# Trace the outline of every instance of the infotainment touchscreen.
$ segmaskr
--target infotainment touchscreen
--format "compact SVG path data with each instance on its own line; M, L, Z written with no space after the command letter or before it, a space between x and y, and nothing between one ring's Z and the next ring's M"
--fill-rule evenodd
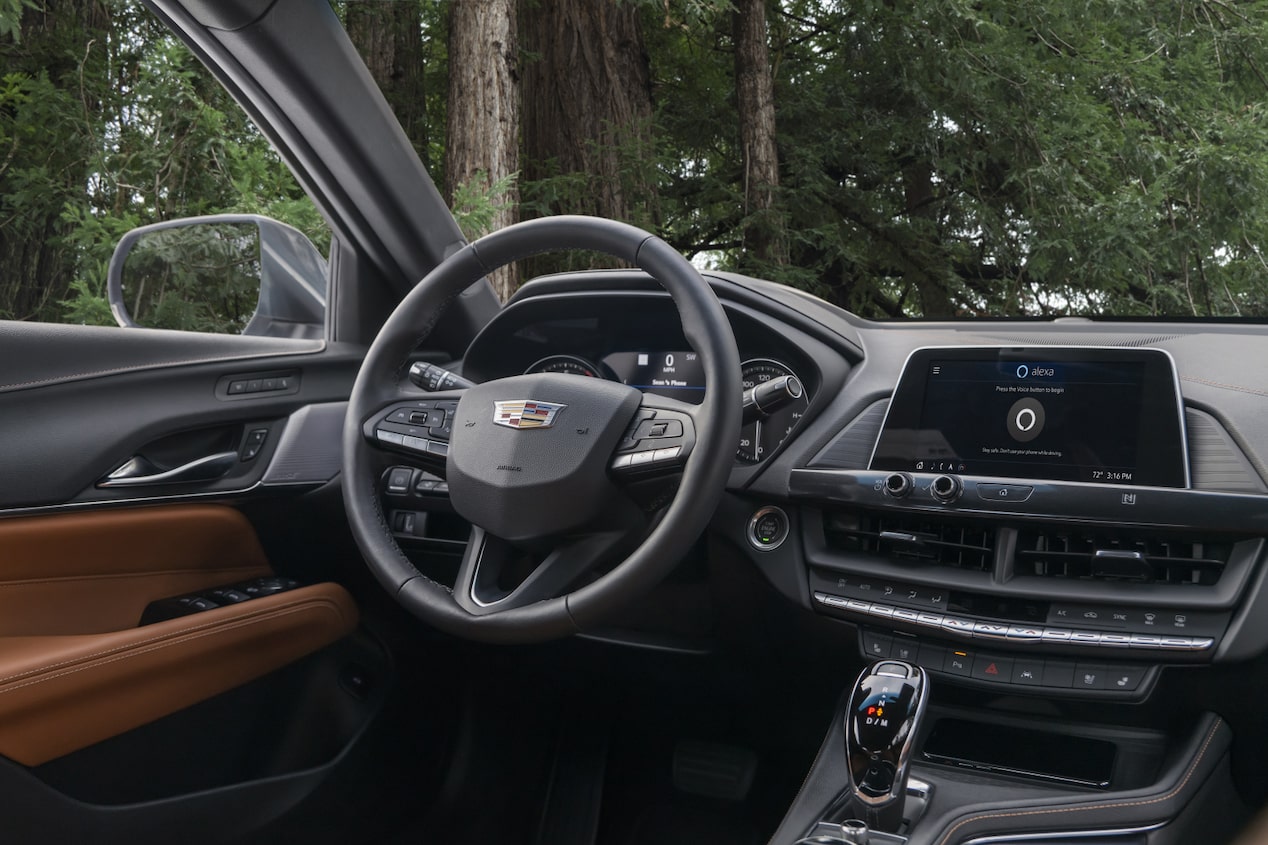
M1151 486L1186 487L1188 482L1181 403L1172 359L1159 349L1036 348L928 348L915 351L909 358L893 398L871 462L871 469L910 471Z

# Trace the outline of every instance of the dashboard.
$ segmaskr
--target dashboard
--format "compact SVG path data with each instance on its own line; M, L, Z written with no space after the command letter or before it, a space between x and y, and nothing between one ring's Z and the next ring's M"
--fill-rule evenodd
M870 323L798 291L732 274L707 274L730 320L739 346L745 389L790 374L806 386L801 400L744 429L727 492L711 530L752 560L777 593L814 614L856 626L862 655L908 659L959 685L1069 697L1137 701L1147 698L1163 667L1239 661L1268 652L1268 589L1264 587L1268 502L1263 455L1268 454L1268 371L1239 363L1259 359L1268 333L1252 325L1057 322ZM641 273L608 271L550 277L527 284L471 345L463 373L476 380L550 370L618 381L690 401L706 387L669 298Z

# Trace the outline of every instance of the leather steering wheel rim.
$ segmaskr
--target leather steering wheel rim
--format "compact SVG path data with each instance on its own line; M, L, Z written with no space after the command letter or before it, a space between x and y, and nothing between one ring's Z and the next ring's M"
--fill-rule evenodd
M489 642L516 643L544 641L588 630L601 623L614 609L659 583L703 530L717 507L732 465L740 428L741 380L739 356L729 321L712 290L692 265L664 241L636 227L597 217L559 216L530 220L487 235L450 256L425 277L403 300L388 319L365 356L350 397L343 433L342 490L350 527L367 564L381 584L410 612L439 629L461 637ZM685 338L701 359L707 390L695 412L696 438L674 497L655 526L623 561L597 580L571 592L528 605L482 615L471 614L455 601L451 589L419 572L398 547L379 500L379 461L362 428L383 406L385 397L408 397L407 356L430 334L446 307L468 287L497 268L535 254L568 250L599 251L639 267L663 285L677 307Z

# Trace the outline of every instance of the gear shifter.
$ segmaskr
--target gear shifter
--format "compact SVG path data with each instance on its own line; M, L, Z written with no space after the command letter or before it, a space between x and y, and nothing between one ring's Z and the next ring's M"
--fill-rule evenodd
M854 804L871 828L896 833L903 820L903 805L908 779L908 758L925 710L929 684L924 670L918 666L895 660L883 660L865 669L854 686L845 718L845 743L850 780L849 787Z

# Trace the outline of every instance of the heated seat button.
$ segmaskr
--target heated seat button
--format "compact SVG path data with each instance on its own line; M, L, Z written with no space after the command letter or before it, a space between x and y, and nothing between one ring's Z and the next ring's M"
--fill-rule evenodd
M889 656L892 658L912 663L918 662L918 655L919 643L914 639L896 636L893 640Z
M878 634L867 630L862 632L863 651L867 656L874 659L881 658L887 658L891 656L892 640L890 636Z
M1108 688L1107 683L1107 666L1100 664L1090 664L1078 663L1075 667L1073 688L1078 689L1104 690Z
M1108 666L1105 676L1106 681L1105 688L1110 690L1133 691L1137 689L1144 677L1145 669L1140 667Z

